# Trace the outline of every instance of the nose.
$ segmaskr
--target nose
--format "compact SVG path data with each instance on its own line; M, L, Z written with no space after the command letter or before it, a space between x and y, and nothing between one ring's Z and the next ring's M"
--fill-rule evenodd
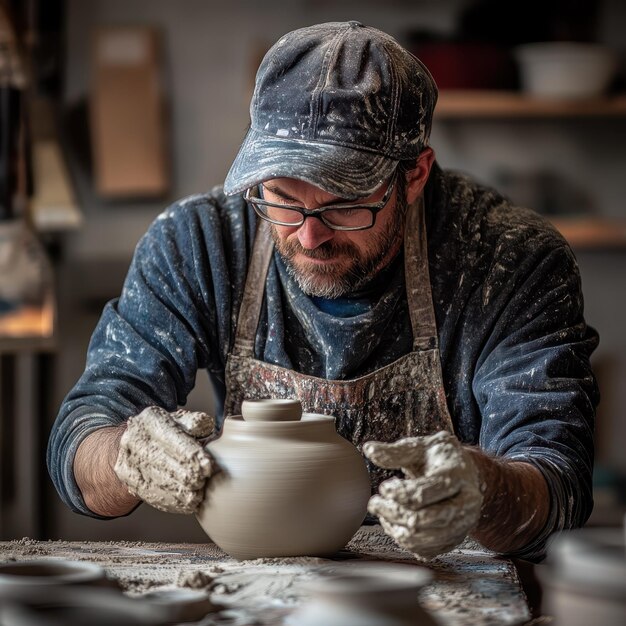
M328 227L319 219L312 217L307 217L302 225L298 229L297 236L302 247L306 249L314 249L333 238L336 231Z

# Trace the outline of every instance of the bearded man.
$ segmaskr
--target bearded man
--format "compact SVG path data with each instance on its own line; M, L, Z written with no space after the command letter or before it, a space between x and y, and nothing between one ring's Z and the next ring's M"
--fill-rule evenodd
M568 244L544 219L527 209L517 208L496 191L438 166L428 139L438 90L427 68L389 35L356 22L319 24L286 34L270 49L259 69L250 108L251 124L223 187L178 201L159 216L139 243L120 298L106 305L91 341L86 370L62 404L49 444L48 466L61 497L77 512L104 519L127 514L143 500L165 511L193 513L201 503L206 483L219 468L198 440L219 433L224 416L239 414L242 400L280 396L299 399L305 410L335 415L338 431L366 455L373 491L368 510L397 542L425 559L451 549L469 534L494 551L539 560L553 531L583 525L592 508L593 420L599 392L588 360L597 343L597 333L585 323L578 268ZM215 416L181 410L201 368L207 371L218 402Z

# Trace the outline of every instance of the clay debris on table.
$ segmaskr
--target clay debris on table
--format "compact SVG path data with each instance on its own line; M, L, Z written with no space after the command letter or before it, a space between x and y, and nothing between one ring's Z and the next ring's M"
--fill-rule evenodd
M136 596L159 588L184 587L207 590L213 602L224 607L226 611L238 610L249 619L255 618L257 624L273 624L307 597L300 585L314 577L320 569L335 570L343 561L366 560L380 560L420 565L411 554L400 548L376 526L363 526L335 560L305 557L237 561L229 557L213 544L183 544L128 542L72 542L56 541L40 542L26 538L0 544L0 561L54 558L89 561L101 565L128 595ZM515 626L530 621L530 613L513 564L505 559L498 559L475 543L467 541L459 548L428 563L435 576L434 582L423 589L420 595L421 605L431 612L442 625ZM215 620L206 622L207 626L220 623L216 615Z

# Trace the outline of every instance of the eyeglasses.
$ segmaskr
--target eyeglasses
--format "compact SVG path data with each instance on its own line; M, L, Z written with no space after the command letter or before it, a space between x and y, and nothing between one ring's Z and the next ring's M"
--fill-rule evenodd
M258 192L256 187L247 189L244 195L245 200L251 204L255 211L261 218L274 224L293 227L302 225L307 217L314 217L320 219L327 227L334 230L353 231L369 229L374 225L377 213L385 207L391 197L396 181L396 173L395 171L382 198L379 202L366 204L352 204L346 203L329 205L315 209L309 210L293 205L269 202L252 194Z

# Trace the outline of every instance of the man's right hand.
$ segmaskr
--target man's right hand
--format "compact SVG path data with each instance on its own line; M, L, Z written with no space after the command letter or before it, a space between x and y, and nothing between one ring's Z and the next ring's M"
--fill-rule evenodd
M217 469L215 462L197 439L211 435L214 428L214 418L204 413L181 410L171 413L161 408L153 406L145 409L139 414L129 419L119 445L119 451L114 468L115 473L131 494L160 510L174 513L193 514L202 502L206 481Z

